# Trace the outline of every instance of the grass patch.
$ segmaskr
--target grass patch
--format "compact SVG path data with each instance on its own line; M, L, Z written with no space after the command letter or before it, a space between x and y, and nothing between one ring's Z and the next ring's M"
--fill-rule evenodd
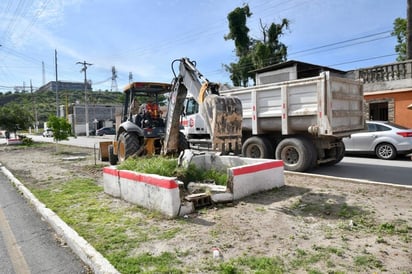
M372 269L381 269L383 266L382 262L377 259L372 255L368 254L366 254L364 255L357 256L354 258L354 262L355 266L363 268Z
M333 256L343 257L344 253L342 249L328 246L326 247L314 245L311 250L296 249L294 259L291 260L290 264L292 269L296 270L300 269L304 269L311 273L317 272L313 269L311 269L312 265L319 263L324 263L326 267L333 267L334 265L333 260Z
M171 262L181 263L179 259L173 254L169 252L164 252L157 256L155 256L149 253L144 253L137 256L131 257L124 251L120 251L110 255L108 259L111 261L119 262L114 265L118 270L122 269L121 273L180 273L184 272L172 266L170 266Z
M285 268L284 263L281 258L277 257L262 257L250 256L246 256L240 258L232 259L226 262L215 264L212 263L208 269L205 269L205 271L222 274L248 273L267 273L274 274L287 273Z
M162 220L161 215L133 205L118 207L112 205L113 199L103 193L103 188L94 184L92 180L84 179L76 179L63 183L54 185L52 189L32 189L33 194L55 212L70 226L89 242L122 273L137 273L142 272L151 273L181 273L175 269L175 264L182 263L172 254L166 252L156 256L147 253L143 254L134 254L141 244L150 240L161 240L173 238L180 230L172 227L167 230L149 229L144 225L151 219Z
M170 177L176 177L187 185L190 182L214 181L218 185L227 185L227 176L226 172L214 169L204 170L197 167L193 164L190 164L188 168L178 167L177 159L173 158L155 156L153 157L147 157L129 158L117 167L120 170L129 170L142 173L153 174Z

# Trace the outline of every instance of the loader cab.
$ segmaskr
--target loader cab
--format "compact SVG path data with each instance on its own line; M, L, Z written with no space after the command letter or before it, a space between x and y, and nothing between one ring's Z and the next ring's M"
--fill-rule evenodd
M170 92L171 88L170 84L163 83L145 82L133 82L124 88L125 98L122 119L122 123L128 120L131 121L134 115L141 113L150 113L152 118L158 118L161 116L160 109L160 103L164 101L165 94Z

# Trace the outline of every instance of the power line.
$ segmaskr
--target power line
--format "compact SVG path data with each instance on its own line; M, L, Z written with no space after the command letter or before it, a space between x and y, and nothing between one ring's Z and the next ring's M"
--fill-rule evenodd
M347 64L360 62L372 60L377 59L388 57L397 56L397 54L388 54L384 55L371 57L360 59L344 62L335 64L327 65L328 66L338 66Z
M311 48L298 51L290 53L291 55L294 54L302 53L306 52L320 49L333 46L342 44L359 40L367 38L372 37L379 35L386 34L392 32L389 30L381 32L380 32L362 36L360 37L350 39L336 42L324 45ZM354 45L356 44L352 44L350 45ZM373 41L375 40L370 40ZM387 38L386 36L385 38ZM377 40L379 40L378 38Z

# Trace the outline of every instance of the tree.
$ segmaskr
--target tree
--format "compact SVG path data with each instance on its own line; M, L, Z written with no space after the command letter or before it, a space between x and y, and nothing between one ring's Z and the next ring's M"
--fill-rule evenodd
M403 18L396 18L393 24L394 26L393 30L391 34L392 36L396 36L398 44L395 47L395 52L398 54L397 61L405 61L407 58L407 43L406 39L407 33L407 20Z
M288 29L289 25L289 20L283 18L280 24L273 23L268 27L263 25L260 20L261 29L263 36L263 41L256 41L253 45L252 54L253 52L253 64L256 69L286 61L287 52L287 48L284 44L279 41L279 39L284 33L284 29Z
M21 105L14 103L10 103L1 107L0 108L0 127L10 132L14 132L15 136L18 129L28 129L32 124L34 120L32 113L27 109Z
M250 71L266 66L286 61L287 51L287 47L278 40L284 33L284 29L288 29L289 25L289 20L285 19L279 24L272 23L269 27L265 26L260 21L263 38L262 40L256 40L249 37L249 29L246 25L247 18L252 16L248 5L244 5L242 8L238 7L228 14L229 33L223 38L226 40L233 40L235 44L235 51L239 61L225 65L225 69L230 73L230 78L235 86L247 86L250 78L254 79Z
M236 55L239 59L237 63L230 63L229 65L225 65L225 69L231 74L230 78L235 86L239 86L241 85L246 86L248 82L249 75L248 71L250 70L251 61L249 53L251 42L248 33L249 33L249 29L246 25L247 18L251 16L250 10L248 5L244 5L243 7L238 7L228 14L229 33L223 38L226 40L233 40L235 44L235 49Z
M47 127L51 128L53 131L53 137L56 144L60 141L70 139L68 138L71 134L71 126L67 121L65 118L61 117L60 118L53 115L51 115L47 123ZM56 150L57 150L57 146L56 145Z

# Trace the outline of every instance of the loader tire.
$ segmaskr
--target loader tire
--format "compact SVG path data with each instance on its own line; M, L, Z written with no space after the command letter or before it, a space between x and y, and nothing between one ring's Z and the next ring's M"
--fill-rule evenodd
M116 165L118 161L117 155L114 155L114 150L113 145L109 145L108 148L108 158L110 165Z
M276 159L282 160L284 162L284 166L285 170L294 171L305 171L311 168L313 164L313 151L310 150L307 143L305 139L301 138L286 138L281 141L278 145L276 149Z
M121 133L118 140L118 144L117 157L119 162L123 162L124 161L129 157L135 155L139 150L141 146L140 139L139 141L139 136L134 132L125 132Z

